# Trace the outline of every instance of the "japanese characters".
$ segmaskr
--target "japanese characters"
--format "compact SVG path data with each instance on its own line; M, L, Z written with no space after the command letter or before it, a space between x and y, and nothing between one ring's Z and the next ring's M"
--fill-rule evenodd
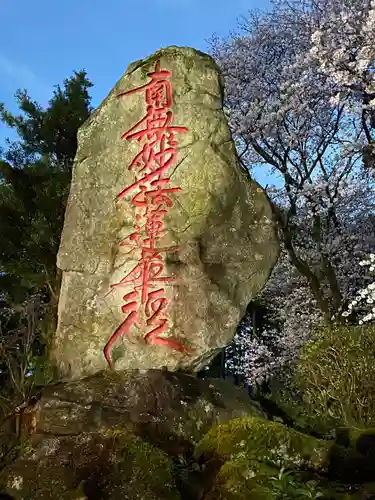
M176 279L175 275L167 275L165 268L165 254L179 251L177 246L164 247L160 244L166 232L164 217L173 205L173 196L181 192L181 187L171 185L170 168L176 166L178 141L175 135L189 131L186 127L173 125L171 71L160 68L160 61L157 61L153 72L147 73L151 80L143 86L118 94L117 98L124 98L128 95L145 91L146 115L129 130L122 135L122 139L128 141L136 141L143 147L127 168L135 173L135 181L120 192L116 198L116 202L122 202L126 195L131 195L131 203L135 211L134 231L120 242L120 246L126 247L129 252L137 253L139 259L135 267L117 283L111 285L111 292L122 293L127 288L127 292L123 295L124 305L120 308L126 317L110 338L103 350L108 366L112 366L111 348L122 335L130 336L133 327L146 332L144 338L146 343L167 347L184 353L188 352L185 346L172 339L161 336L169 327L168 308L170 300L166 295L164 287L173 285Z

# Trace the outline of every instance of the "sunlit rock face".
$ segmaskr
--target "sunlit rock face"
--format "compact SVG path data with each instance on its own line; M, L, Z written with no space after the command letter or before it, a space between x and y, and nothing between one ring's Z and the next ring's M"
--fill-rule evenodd
M231 340L248 304L264 286L277 259L279 250L268 199L258 184L248 179L239 166L235 148L223 110L223 80L217 65L208 55L187 47L168 47L143 60L132 63L108 96L79 131L77 152L57 265L63 272L57 328L51 357L63 377L76 378L95 373L108 366L117 370L166 368L194 372L206 365Z

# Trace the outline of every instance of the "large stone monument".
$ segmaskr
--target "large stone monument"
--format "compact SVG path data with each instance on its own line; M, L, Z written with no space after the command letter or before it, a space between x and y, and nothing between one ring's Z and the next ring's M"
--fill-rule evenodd
M218 67L209 56L190 48L173 46L161 50L148 58L131 64L109 95L80 129L72 182L57 265L63 271L57 330L51 356L63 377L76 378L94 373L109 366L117 370L167 368L171 370L197 371L209 362L232 338L248 303L264 286L276 261L279 250L268 199L258 184L248 180L239 167L235 149L223 110L223 82Z

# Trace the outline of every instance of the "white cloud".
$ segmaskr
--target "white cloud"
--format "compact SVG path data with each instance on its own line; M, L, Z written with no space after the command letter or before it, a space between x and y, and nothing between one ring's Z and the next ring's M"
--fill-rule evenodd
M37 99L37 98L45 100L48 99L51 93L51 88L42 80L29 68L24 64L10 59L1 54L0 55L0 77L2 74L2 81L6 77L8 81L7 86L12 87L12 91L18 88L27 89L32 97Z

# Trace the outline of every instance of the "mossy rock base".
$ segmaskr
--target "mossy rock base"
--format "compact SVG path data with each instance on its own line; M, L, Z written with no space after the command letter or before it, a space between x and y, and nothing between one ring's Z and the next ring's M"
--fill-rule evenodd
M160 371L121 373L106 372L78 381L58 384L45 389L37 402L24 411L32 425L32 434L25 441L18 458L0 473L0 486L16 500L52 499L73 500L127 499L150 500L260 500L306 498L295 494L313 480L324 495L323 500L368 500L375 497L375 488L370 483L375 479L375 462L372 458L373 430L351 430L341 434L342 443L317 438L265 418L262 411L244 392L228 383L199 379L185 374ZM280 469L285 473L287 493L282 497L275 491L280 485Z
M92 376L73 382L62 383L46 388L41 395L35 432L39 435L76 435L82 432L95 432L101 428L130 428L143 439L171 454L178 454L178 450L172 451L173 446L178 442L185 449L194 446L212 426L248 414L265 417L265 413L257 402L251 400L245 390L233 386L230 382L208 379L202 379L186 374L158 370L117 372L106 370Z
M309 436L289 428L277 422L272 422L259 418L250 416L231 420L226 424L217 426L210 430L196 448L196 456L207 455L217 455L225 458L247 456L275 467L297 468L305 466L323 471L328 470L329 463L328 459L332 443Z
M16 499L27 498L86 498L81 494L97 487L99 492L89 498L127 498L123 493L128 488L133 488L132 478L139 478L133 486L139 489L126 493L130 499L174 498L182 491L190 495L181 498L198 499L200 485L196 472L192 481L189 466L195 445L213 425L224 422L241 415L265 416L259 404L251 400L246 392L226 381L204 380L187 374L170 372L162 370L118 372L105 371L78 381L54 384L44 389L36 402L26 408L24 414L32 427L32 435L28 437L32 450L26 454L24 449L17 460L3 471L2 482ZM133 449L135 460L141 452L154 458L155 472L148 458L143 465L145 474L137 473L133 459L120 459L129 456L129 449ZM162 470L170 471L173 464L174 487ZM162 491L155 482L157 478L162 478ZM25 434L30 430L25 424Z
M205 497L205 500L239 500L243 499L256 500L269 500L268 492L264 490L264 486L273 476L277 476L278 470L257 461L246 458L238 458L228 461L221 467L216 477L212 487Z
M146 443L131 433L104 430L98 433L83 433L78 436L44 439L35 448L31 448L25 454L3 473L1 479L7 493L13 496L16 500L33 499L57 500L56 499L72 500L96 498L111 499L179 500L180 496L175 483L173 462L165 453Z
M375 476L375 463L351 447L346 448L337 444L333 441L327 441L304 434L279 423L265 420L257 417L250 416L231 420L225 424L219 425L211 429L195 448L195 459L204 465L211 482L206 489L205 500L269 500L283 498L314 498L297 492L304 489L308 483L312 488L324 495L323 500L349 499L358 500L375 498L375 494L370 491L370 482ZM284 496L280 496L275 485L281 485L282 480L278 480L281 468L290 474L292 497L284 492Z

